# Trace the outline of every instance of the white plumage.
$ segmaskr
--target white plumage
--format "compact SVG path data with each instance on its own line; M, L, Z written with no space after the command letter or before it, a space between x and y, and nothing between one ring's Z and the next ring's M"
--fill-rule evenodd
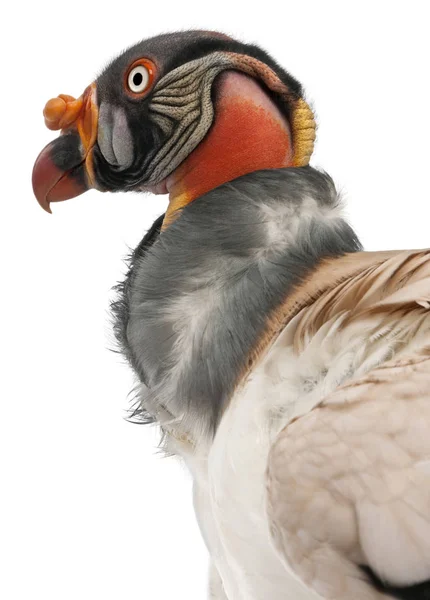
M428 434L430 375L430 252L359 253L327 263L283 305L278 320L290 319L237 390L222 419L213 443L188 453L186 445L175 444L194 474L196 512L213 559L212 598L240 600L371 599L388 597L371 587L359 565L368 565L380 578L400 587L428 579L430 574L430 438Z

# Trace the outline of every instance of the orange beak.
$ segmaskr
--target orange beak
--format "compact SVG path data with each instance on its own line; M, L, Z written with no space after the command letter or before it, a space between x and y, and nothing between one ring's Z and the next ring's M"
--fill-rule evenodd
M96 101L96 86L93 82L77 100L70 96L62 95L48 101L43 111L46 126L52 130L61 130L61 136L46 146L39 155L34 165L32 179L34 193L39 203L47 212L51 212L49 203L64 200L77 196L95 185L92 155L93 148L97 138L98 114L98 109Z

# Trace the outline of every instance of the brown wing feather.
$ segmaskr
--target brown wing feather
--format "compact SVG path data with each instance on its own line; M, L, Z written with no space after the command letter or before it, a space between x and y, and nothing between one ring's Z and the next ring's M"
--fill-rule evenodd
M311 587L326 599L360 600L384 598L359 565L368 565L379 578L396 588L430 579L430 252L426 251L394 253L374 261L320 294L300 318L295 337L295 350L299 356L324 325L333 320L340 323L334 334L346 345L362 339L362 362L348 380L308 413L290 422L279 435L271 450L268 466L268 511L273 537L282 558Z

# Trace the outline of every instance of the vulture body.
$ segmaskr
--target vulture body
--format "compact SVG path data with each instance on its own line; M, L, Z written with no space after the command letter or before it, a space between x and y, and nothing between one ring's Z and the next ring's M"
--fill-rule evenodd
M64 133L40 154L33 175L35 193L43 208L93 187L103 190L139 190L170 194L169 209L154 224L131 257L130 268L113 308L117 340L139 378L138 395L132 417L161 425L166 451L182 456L193 475L196 516L211 556L210 597L215 600L369 600L430 598L430 251L363 252L359 241L342 215L342 205L330 176L308 166L316 126L300 85L262 50L211 32L185 32L149 39L123 53L78 100L63 95L46 104L45 122Z

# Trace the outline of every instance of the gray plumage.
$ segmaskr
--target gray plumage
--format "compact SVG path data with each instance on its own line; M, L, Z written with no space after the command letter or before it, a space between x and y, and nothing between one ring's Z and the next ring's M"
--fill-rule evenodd
M249 174L219 187L187 206L177 220L160 236L158 223L149 237L149 242L135 252L129 275L120 289L121 298L113 305L116 322L115 330L122 349L133 365L140 379L138 412L145 419L159 421L162 425L180 432L192 432L195 437L213 432L226 402L229 398L271 314L294 288L322 259L360 250L361 246L353 231L340 215L340 200L330 176L309 167L261 171Z

